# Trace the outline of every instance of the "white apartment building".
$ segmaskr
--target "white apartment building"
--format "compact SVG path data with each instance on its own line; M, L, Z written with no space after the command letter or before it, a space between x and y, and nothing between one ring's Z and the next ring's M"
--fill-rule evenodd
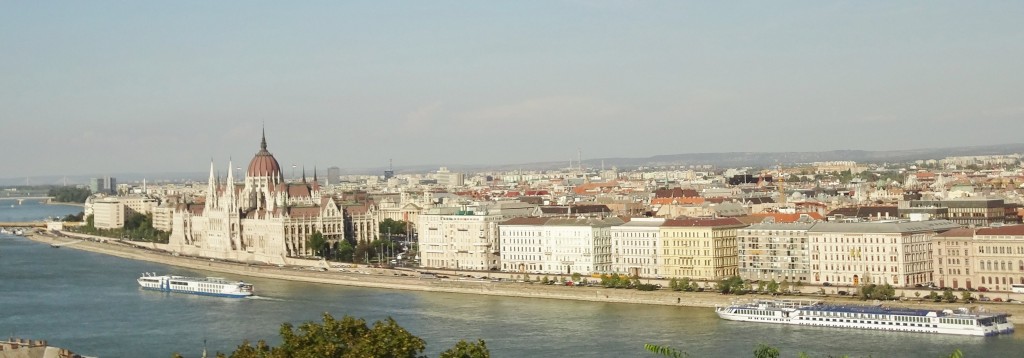
M500 245L498 233L498 223L517 217L539 216L541 212L536 205L519 202L504 202L473 207L451 208L432 208L419 215L417 227L421 257L421 266L426 267L473 270L488 270L500 268Z
M813 277L812 283L819 284L826 282L839 285L888 284L895 286L912 286L933 281L932 262L932 239L936 234L960 227L955 223L945 220L932 220L915 222L903 222L817 223L808 231Z
M154 207L152 210L153 217L152 224L155 229L168 232L172 231L173 225L174 207L168 206L161 206L159 207Z
M511 219L500 224L499 229L501 240L501 270L513 272L526 272L540 274L569 274L576 273L587 274L611 271L612 265L611 256L611 228L624 223L621 219L615 217L606 219L592 218L546 218L530 217Z
M665 218L633 218L621 225L611 227L612 243L612 267L611 272L630 276L653 277L660 276L659 272L658 247L660 227L665 222Z
M94 223L93 226L99 229L114 229L124 227L125 217L125 205L115 198L104 198L93 202L91 206Z
M739 266L739 274L741 278L752 280L770 280L796 282L810 282L811 274L810 253L808 239L808 231L814 223L766 223L756 224L738 230L737 235Z

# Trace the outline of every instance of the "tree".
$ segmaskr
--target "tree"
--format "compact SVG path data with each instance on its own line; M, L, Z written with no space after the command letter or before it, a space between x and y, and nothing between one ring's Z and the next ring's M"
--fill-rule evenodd
M379 223L379 230L380 234L385 235L393 235L402 236L406 235L406 231L407 223L404 221L387 218Z
M321 232L315 230L307 239L306 243L308 248L312 250L314 254L319 256L323 250L326 240L323 236Z
M956 302L957 300L956 296L952 293L952 290L949 289L945 290L941 299L947 302L952 303Z
M679 284L678 280L674 277L670 279L669 284L670 289L674 291L681 291L682 289Z
M575 271L572 275L572 280L575 282L580 282L582 277L580 273L576 272Z
M307 322L299 326L297 330L289 323L283 323L279 332L283 342L277 347L268 346L263 340L253 346L245 340L229 357L235 358L275 358L298 357L419 357L425 348L425 341L413 335L400 326L391 318L374 323L372 328L368 327L365 320L347 316L338 321L328 313L323 314L323 323ZM224 356L218 352L219 358Z
M484 341L478 339L477 343L469 343L461 340L452 348L440 354L440 358L487 358L491 357Z
M927 298L934 301L935 302L939 302L941 299L937 292L933 290L934 291L930 291L929 295L925 297Z
M966 303L970 303L974 301L976 299L974 299L969 291L963 291L961 295L961 297L962 301Z
M735 294L740 294L744 293L744 283L742 279L738 276L733 276L719 281L718 286L719 291L724 294L732 293Z
M754 350L753 354L755 358L780 358L780 351L776 348L762 343Z
M768 283L767 288L768 292L772 294L777 294L780 286L779 283L775 280L774 279Z
M340 261L347 261L351 260L352 262L356 261L353 259L354 255L355 249L352 244L345 240L340 240L335 251L335 258Z

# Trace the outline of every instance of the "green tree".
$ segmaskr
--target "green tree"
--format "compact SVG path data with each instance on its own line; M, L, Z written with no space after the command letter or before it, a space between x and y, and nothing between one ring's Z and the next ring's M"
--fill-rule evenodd
M961 300L966 303L970 303L974 301L976 299L974 299L969 291L963 291L961 295Z
M54 200L58 202L71 203L84 203L91 194L90 190L88 188L66 187L57 187L55 188L51 188L47 193L48 196L54 197Z
M312 233L306 240L307 248L313 251L314 255L320 256L321 255L325 245L327 242L322 233L317 230Z
M718 289L721 293L726 294L731 293L736 294L740 294L744 293L744 283L742 279L738 276L732 276L718 282Z
M953 303L957 301L957 297L951 292L953 291L949 289L945 289L943 294L942 299L943 300L950 303Z
M346 240L340 240L335 251L335 258L341 261L349 262L350 261L354 262L354 256L355 248L351 243Z
M777 281L773 279L773 280L768 283L767 285L767 289L769 293L774 294L778 293L780 285Z
M780 351L776 348L762 343L754 350L753 355L756 358L780 358Z
M475 343L469 343L461 340L452 348L440 354L440 358L489 358L490 356L489 351L484 340L479 340Z
M679 284L678 280L674 277L672 277L669 282L669 286L671 290L676 291L681 291L682 289Z
M572 280L575 282L580 282L582 277L580 273L576 272L575 271L572 275Z
M379 223L379 231L382 236L385 235L403 236L407 234L406 230L407 222L399 220L395 220L388 218Z

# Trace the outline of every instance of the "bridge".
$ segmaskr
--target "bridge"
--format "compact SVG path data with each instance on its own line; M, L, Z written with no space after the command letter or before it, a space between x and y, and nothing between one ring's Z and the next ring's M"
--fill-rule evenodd
M18 205L21 205L24 201L29 200L39 200L48 203L56 197L48 196L36 196L34 197L0 197L0 201L7 200L9 201L14 200L18 202Z

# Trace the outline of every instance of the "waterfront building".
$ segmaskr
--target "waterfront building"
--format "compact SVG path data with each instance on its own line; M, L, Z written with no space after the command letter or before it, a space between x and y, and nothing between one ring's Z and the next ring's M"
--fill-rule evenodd
M124 227L125 217L125 206L121 201L114 197L105 198L94 200L91 204L93 219L93 226L99 229L115 229Z
M738 229L748 226L735 218L708 218L704 219L667 219L660 228L659 236L662 243L660 250L662 254L662 271L666 277L684 277L700 280L719 280L738 274L738 264L736 236Z
M769 280L799 282L809 282L811 275L810 259L811 259L808 240L808 230L815 224L811 222L795 222L791 223L765 223L755 224L738 230L737 235L739 270L740 277L746 280Z
M1011 284L1024 284L1024 225L1014 225L1001 227L953 230L937 236L934 241L937 284L941 287L960 288L974 288L987 291L1011 291Z
M243 183L235 183L229 162L227 181L221 185L212 162L206 191L200 202L181 203L173 214L172 232L168 246L173 251L190 255L246 261L283 263L287 257L311 256L315 249L307 246L307 239L318 231L332 245L344 238L344 217L341 208L328 196L322 196L315 172L311 184L305 181L286 183L278 161L268 150L265 136L262 137L259 150L250 162Z
M931 240L935 235L959 227L955 223L945 220L931 220L914 222L904 221L844 223L826 222L817 223L808 230L808 239L811 245L811 267L814 284L830 283L839 285L886 284L908 287L933 281L931 250Z
M610 272L632 276L651 277L661 276L658 254L660 226L665 222L665 218L632 218L624 224L611 227L612 243L612 268Z
M438 207L429 209L418 216L417 228L422 266L426 267L477 270L496 270L500 268L500 244L498 234L498 223L517 217L540 216L540 209L535 205L519 202L501 202L474 206L452 207Z
M604 219L583 217L575 218L523 217L505 221L499 224L501 269L505 271L543 274L602 273L611 271L611 228L624 223L621 219L614 217Z

